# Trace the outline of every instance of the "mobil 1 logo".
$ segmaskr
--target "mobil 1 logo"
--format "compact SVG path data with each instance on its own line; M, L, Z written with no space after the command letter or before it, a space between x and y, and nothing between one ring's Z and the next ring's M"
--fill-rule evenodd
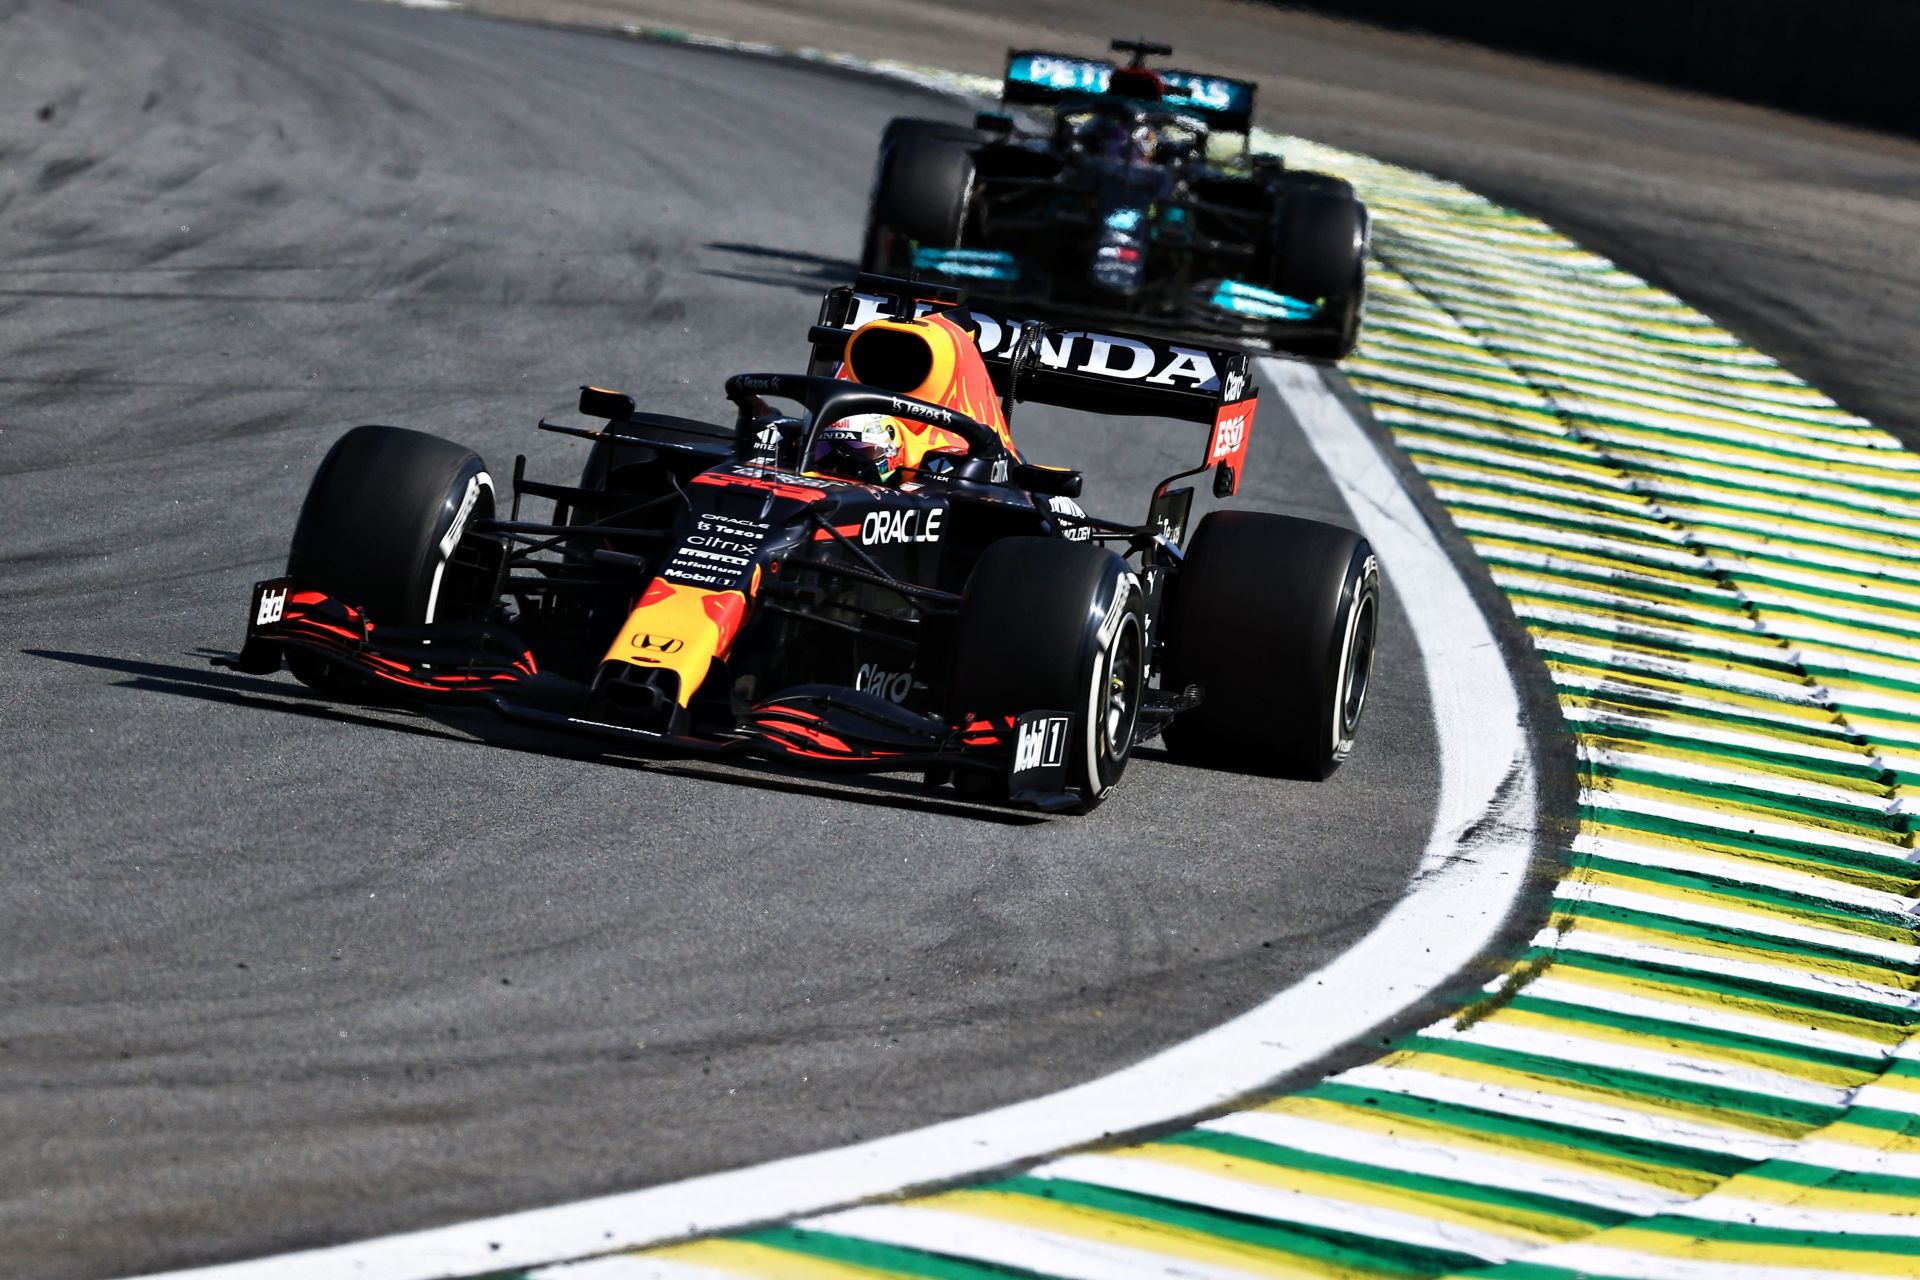
M1072 721L1070 716L1056 712L1029 712L1019 717L1015 729L1013 758L1009 781L1010 795L1017 800L1025 793L1033 796L1058 794L1067 788L1067 755L1072 735Z
M1019 725L1016 745L1015 766L1016 772L1045 767L1056 767L1064 763L1068 725L1067 716L1046 716L1024 721Z

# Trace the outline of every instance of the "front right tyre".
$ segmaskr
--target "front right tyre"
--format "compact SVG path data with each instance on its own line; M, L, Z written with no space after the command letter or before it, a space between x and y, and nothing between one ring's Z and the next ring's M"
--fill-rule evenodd
M997 541L983 553L969 577L956 629L949 689L950 715L1005 716L1047 709L1072 713L1075 729L1067 754L1069 785L1079 792L1084 809L1098 804L1120 780L1133 751L1146 674L1146 627L1140 582L1123 559L1101 546L1052 538L1020 537Z
M974 175L973 150L987 141L987 134L941 121L902 118L891 121L883 132L862 252L861 271L903 275L912 270L911 247L958 248L966 223Z
M426 433L374 424L351 429L331 447L312 480L289 547L287 574L299 588L320 591L362 611L377 624L404 626L476 620L491 603L492 574L457 562L455 552L473 521L494 516L494 485L481 458L465 447ZM317 658L295 654L288 663L297 678L316 688L338 689L354 683Z

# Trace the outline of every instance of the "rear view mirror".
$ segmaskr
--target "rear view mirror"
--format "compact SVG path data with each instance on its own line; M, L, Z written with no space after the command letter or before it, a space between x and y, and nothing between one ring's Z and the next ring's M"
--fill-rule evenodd
M1012 480L1021 489L1050 496L1077 498L1082 492L1083 477L1079 471L1068 468L1054 467L1022 463L1013 468Z
M1012 131L1014 124L1012 117L1002 113L983 111L976 113L973 126L980 131L1004 135Z
M1175 546L1184 546L1194 495L1193 488L1184 486L1157 492L1150 505L1147 524Z
M624 393L591 386L582 386L578 406L579 412L586 416L603 419L613 422L625 421L635 412L636 403L632 397Z

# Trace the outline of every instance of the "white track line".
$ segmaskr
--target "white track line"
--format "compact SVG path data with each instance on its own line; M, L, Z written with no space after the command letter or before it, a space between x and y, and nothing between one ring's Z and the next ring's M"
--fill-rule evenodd
M1389 640L1418 647L1435 710L1440 782L1435 824L1418 871L1398 905L1348 951L1246 1014L1108 1076L1027 1102L851 1146L620 1194L368 1241L167 1274L171 1280L318 1280L362 1276L391 1280L431 1280L522 1268L812 1213L874 1197L975 1175L1219 1107L1317 1059L1433 993L1492 944L1526 878L1533 840L1535 781L1518 698L1497 644L1466 586L1375 444L1311 365L1267 359L1262 367L1331 474L1357 522L1378 553L1411 622L1411 635Z

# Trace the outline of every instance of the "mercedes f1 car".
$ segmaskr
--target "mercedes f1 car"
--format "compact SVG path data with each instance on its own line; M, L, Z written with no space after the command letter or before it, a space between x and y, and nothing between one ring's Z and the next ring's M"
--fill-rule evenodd
M863 250L863 269L963 284L975 295L1018 305L1032 314L1223 337L1245 345L1331 360L1345 356L1357 341L1363 305L1370 218L1348 182L1328 175L1287 169L1280 157L1252 154L1249 143L1255 85L1223 77L1146 67L1145 56L1172 52L1167 46L1114 41L1113 49L1133 55L1126 66L1044 51L1011 50L1003 84L1003 112L978 114L973 129L933 120L895 119L882 134ZM1220 135L1238 135L1239 149L1221 156ZM1031 113L1024 126L1009 112L1016 107Z
M285 576L255 584L243 650L224 664L255 674L282 668L322 690L378 691L423 703L476 703L517 721L594 737L637 751L759 757L819 769L918 773L973 797L1052 810L1092 807L1118 782L1137 745L1161 732L1175 757L1306 779L1326 777L1349 752L1366 698L1379 609L1378 565L1364 538L1328 524L1243 510L1210 513L1185 545L1193 489L1176 482L1211 468L1217 495L1237 488L1257 401L1247 355L1116 334L1060 332L962 301L958 293L865 276L825 295L807 374L738 374L725 382L736 420L725 426L643 411L624 393L583 387L578 408L602 426L539 425L592 443L579 484L535 482L518 458L506 493L474 452L436 436L379 425L349 430L323 459L296 521ZM1090 517L1078 507L1079 473L1028 462L1012 440L1007 415L1020 400L1190 421L1210 428L1203 463L1156 486L1144 524ZM528 500L552 504L549 519L528 519Z

